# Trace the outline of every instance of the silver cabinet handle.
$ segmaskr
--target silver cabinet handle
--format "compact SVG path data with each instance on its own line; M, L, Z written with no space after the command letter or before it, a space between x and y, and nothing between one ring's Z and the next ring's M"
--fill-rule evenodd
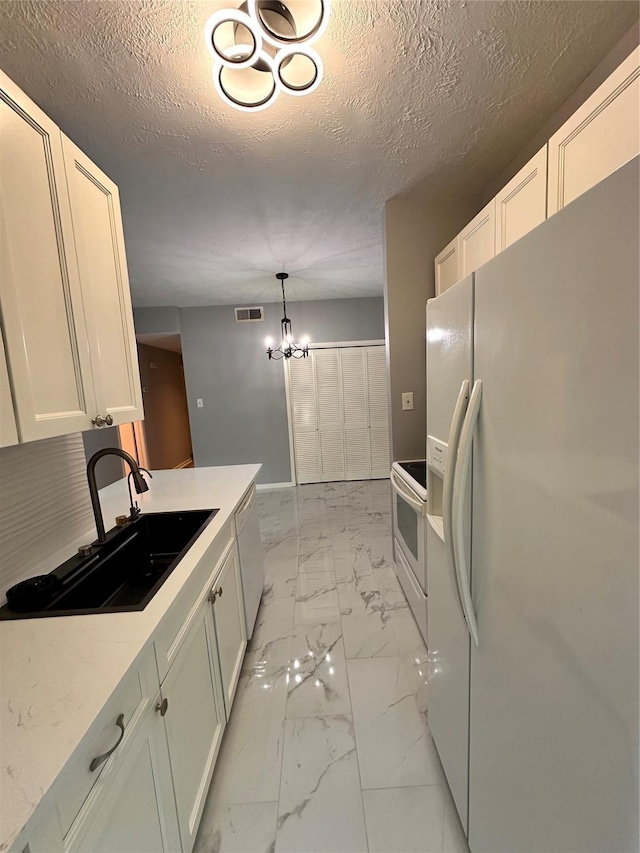
M156 703L155 707L155 711L160 713L161 716L164 717L168 709L168 700L166 697L160 702Z
M105 425L105 420L102 416L98 415L96 417L92 419L92 424L97 427L101 427Z
M105 422L107 426L112 426L113 424L113 417L109 414L107 414L105 418Z
M223 592L222 586L216 590L212 589L209 594L209 601L213 604L218 596L222 598Z
M120 728L120 734L117 741L113 747L103 754L95 758L91 761L90 768L91 772L95 771L100 765L106 761L109 757L117 748L120 744L124 736L125 731L124 714L120 714L116 721L116 725Z

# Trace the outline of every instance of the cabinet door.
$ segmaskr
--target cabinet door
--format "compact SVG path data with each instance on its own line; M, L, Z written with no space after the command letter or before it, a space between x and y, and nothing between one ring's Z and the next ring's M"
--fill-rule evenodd
M193 846L225 724L225 713L219 675L219 666L211 604L206 597L201 603L184 642L180 649L162 686L163 697L168 700L168 709L164 718L167 736L182 848L185 853L190 853Z
M318 400L318 419L321 459L321 479L326 482L345 479L345 454L343 428L343 416L342 385L340 375L340 356L337 348L315 350L313 354Z
M115 425L141 420L143 416L142 398L118 188L69 140L63 136L63 147L81 284L86 307L91 356L98 409L101 417L111 416Z
M291 400L292 425L296 474L297 483L319 482L321 478L321 466L318 425L317 399L314 370L314 352L306 359L291 359L285 367L288 371Z
M122 755L121 760L105 770L83 807L66 840L65 849L70 852L89 851L99 853L175 853L181 849L166 738L162 718L156 709L160 699L160 694L150 706L132 741Z
M389 429L389 409L388 388L386 368L386 352L384 346L366 347L367 377L367 388L369 419L369 445L370 467L369 477L374 478L389 478L390 466Z
M435 296L439 295L459 281L461 277L459 271L459 256L458 237L456 237L435 257Z
M26 442L89 429L96 412L84 311L76 259L60 132L56 125L0 71L0 300L6 349L20 440Z
M634 51L549 140L548 216L556 212L640 153L640 47Z
M465 227L459 236L460 278L464 278L495 256L495 198Z
M227 719L229 718L247 643L242 584L237 548L235 545L226 559L220 574L212 590L214 603L213 609L219 661Z
M545 220L547 199L547 146L545 145L514 177L496 196L496 255Z
M13 403L5 354L4 343L1 328L0 331L0 447L12 445L18 442L17 430Z

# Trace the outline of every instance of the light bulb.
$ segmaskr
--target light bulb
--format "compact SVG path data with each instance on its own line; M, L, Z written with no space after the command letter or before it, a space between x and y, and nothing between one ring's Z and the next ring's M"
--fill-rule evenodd
M272 349L274 341L272 337L268 336L265 340L265 345L267 349Z
M301 339L301 344L300 344L302 348L308 347L310 340L308 336L306 336Z

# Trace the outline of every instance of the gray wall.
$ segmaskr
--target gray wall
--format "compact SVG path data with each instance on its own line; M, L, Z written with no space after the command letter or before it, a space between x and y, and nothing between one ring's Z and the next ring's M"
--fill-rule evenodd
M265 354L264 340L268 335L278 339L282 309L281 303L265 304L265 322L236 324L232 305L181 309L180 314L183 357L195 466L263 463L259 483L291 482L290 458L283 365L279 362L270 362ZM315 342L384 339L384 311L382 298L364 298L292 303L286 307L297 339L307 335ZM196 408L196 398L203 398L204 408Z
M86 431L82 433L82 437L87 461L97 451L106 447L121 447L118 428L116 426ZM105 456L97 464L95 470L98 488L102 488L124 477L124 472L122 460L115 456Z
M180 309L173 307L165 307L155 308L134 308L135 325L136 335L159 335L180 334Z
M479 209L479 198L471 197L427 202L408 197L395 197L386 203L384 212L385 242L385 316L391 417L390 430L392 460L424 458L426 437L426 301L435 294L434 257L461 229ZM414 395L414 411L402 411L401 394L411 390Z

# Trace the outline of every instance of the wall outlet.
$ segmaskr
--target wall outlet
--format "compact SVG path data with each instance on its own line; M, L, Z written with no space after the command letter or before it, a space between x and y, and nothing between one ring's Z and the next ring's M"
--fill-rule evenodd
M197 408L203 408L204 406L203 402L203 398L197 398Z
M413 411L414 407L413 392L402 392L402 411Z

